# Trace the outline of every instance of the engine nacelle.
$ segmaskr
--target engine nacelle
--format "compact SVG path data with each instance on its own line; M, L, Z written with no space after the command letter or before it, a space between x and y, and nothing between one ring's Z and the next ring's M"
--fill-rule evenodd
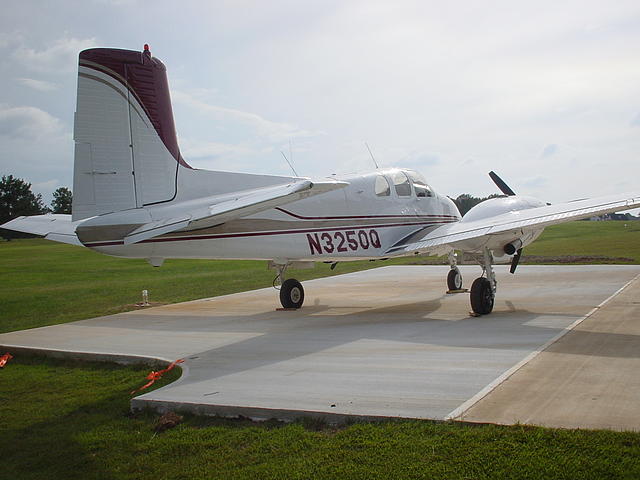
M462 218L461 223L466 224L470 230L483 228L494 223L493 221L486 221L487 218L502 216L501 221L519 220L520 212L533 208L542 207L547 203L532 197L520 196L515 196L500 197L487 200L470 209ZM471 253L482 253L486 247L493 252L497 264L501 256L506 261L521 248L533 242L543 231L544 227L527 227L523 228L516 228L512 230L457 242L457 248L463 251Z
M533 197L514 195L516 196L501 197L489 199L477 205L469 210L463 217L462 222L474 222L474 221L511 212L515 212L532 208L545 206L546 203Z

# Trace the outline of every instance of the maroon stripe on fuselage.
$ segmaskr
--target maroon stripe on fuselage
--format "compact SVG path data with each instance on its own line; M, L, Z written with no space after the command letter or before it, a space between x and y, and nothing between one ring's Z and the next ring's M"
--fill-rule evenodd
M352 216L303 216L289 211L280 207L275 207L276 210L289 215L295 218L303 220L331 220L354 219L367 219L390 218L409 218L424 219L428 218L431 219L439 218L450 219L457 219L458 217L451 215L420 215L416 214L412 215L366 215L360 216L356 215Z
M145 240L138 243L154 243L179 241L220 239L229 238L264 236L299 234L330 231L349 230L360 230L370 228L382 228L406 226L418 226L423 227L442 224L453 223L453 221L433 221L431 222L418 222L391 224L348 226L293 230L286 230L266 232L250 232L223 234L201 235L193 235L177 237L162 237ZM123 239L118 241L98 242L91 242L84 244L88 247L109 246L124 245Z

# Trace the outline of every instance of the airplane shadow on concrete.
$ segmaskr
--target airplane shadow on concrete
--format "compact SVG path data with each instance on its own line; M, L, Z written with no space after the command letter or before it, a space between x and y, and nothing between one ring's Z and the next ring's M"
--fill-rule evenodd
M514 364L530 352L537 350L580 316L576 314L537 312L522 309L508 301L498 305L491 315L479 317L464 315L440 314L445 295L425 301L365 309L360 305L330 305L320 302L297 311L271 311L245 315L215 315L215 302L212 302L212 315L185 316L161 315L157 324L146 325L145 329L190 334L213 335L217 333L253 333L257 335L236 342L189 355L188 360L191 374L206 368L206 378L212 379L295 359L363 340L378 342L402 342L413 345L423 345L427 348L437 347L452 348L461 353L473 350L469 362L495 357L509 357ZM139 320L147 315L129 315L125 314L103 318L104 322L86 322L85 327L108 325L131 329L132 336L140 329ZM640 336L574 331L572 335L591 337L591 342L630 342L640 347ZM610 349L602 350L604 356L640 357L640 348L622 350ZM589 355L593 352L556 343L553 347L555 352ZM403 350L395 344L394 350Z

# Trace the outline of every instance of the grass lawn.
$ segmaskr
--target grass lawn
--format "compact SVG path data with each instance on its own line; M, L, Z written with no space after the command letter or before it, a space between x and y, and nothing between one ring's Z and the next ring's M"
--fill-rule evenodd
M474 426L413 421L355 424L338 430L318 423L258 424L245 420L188 417L180 426L159 434L153 430L158 416L150 413L129 416L129 392L144 383L148 368L21 357L12 360L0 373L0 479L87 478L185 478L427 478L431 479L536 478L640 478L640 434L558 430L527 427ZM125 311L140 299L140 290L148 289L153 302L170 303L269 286L275 274L261 262L169 260L157 270L141 260L125 260L102 256L86 249L39 240L21 240L0 243L0 333ZM640 223L608 222L577 222L548 228L541 239L525 250L526 255L598 257L598 262L608 262L613 257L625 257L615 262L640 263ZM313 269L295 272L300 280L391 264L415 262L414 257L386 262L341 263L335 271L322 264ZM160 386L178 377L176 369L155 385Z
M278 423L254 424L247 420L189 417L180 426L158 434L153 429L157 417L147 412L133 417L128 414L129 392L141 384L148 369L105 364L69 362L33 357L12 360L0 373L0 470L2 479L197 479L201 478L364 479L378 478L407 479L483 479L488 478L531 479L562 478L571 479L640 478L640 434L558 430L530 427L472 426L452 423L440 424L422 421L401 421L361 424L336 429L315 423ZM177 373L172 372L162 382L170 381Z
M540 238L524 250L526 256L535 255L553 257L562 256L585 257L596 257L595 262L584 259L581 263L615 263L640 264L640 221L629 222L619 221L591 222L579 221L552 226L546 229Z

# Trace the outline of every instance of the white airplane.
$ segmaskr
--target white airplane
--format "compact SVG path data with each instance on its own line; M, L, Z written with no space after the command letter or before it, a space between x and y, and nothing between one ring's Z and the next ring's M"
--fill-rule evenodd
M463 288L455 251L480 263L482 275L473 282L470 291L471 307L478 315L492 312L497 284L492 266L498 261L511 262L511 273L515 272L523 248L535 240L548 225L639 207L640 193L620 194L551 205L537 199L516 195L495 173L489 173L506 197L488 200L471 209L463 218L451 199L436 192L419 173L405 169L380 169L369 173L316 180L300 177L274 176L193 169L183 159L178 148L165 67L145 46L144 52L101 48L85 50L79 54L78 90L74 132L75 148L72 215L49 215L18 217L1 227L41 235L47 239L84 246L105 254L120 257L147 259L152 266L160 266L166 258L231 259L266 259L277 272L275 283L280 284L280 300L284 308L300 308L304 300L303 286L293 278L285 278L286 269L313 266L313 262L331 262L392 257L419 254L448 254L451 268L447 278L448 289L458 292Z

